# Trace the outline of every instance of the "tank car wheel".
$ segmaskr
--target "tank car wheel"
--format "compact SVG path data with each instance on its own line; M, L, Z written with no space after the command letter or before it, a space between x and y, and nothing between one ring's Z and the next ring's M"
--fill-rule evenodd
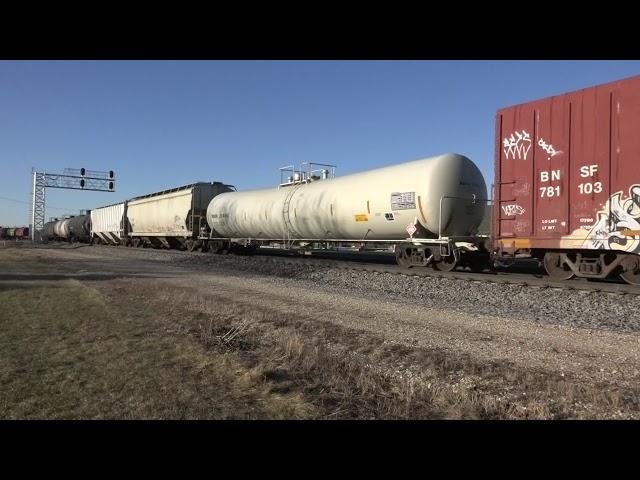
M549 252L545 254L543 263L547 273L552 279L557 280L568 280L575 276L570 267L563 262L561 260L560 254L556 253L551 253Z
M410 254L411 253L407 254L407 248L401 247L396 250L396 263L400 266L406 268L410 268L412 267L409 256Z
M620 273L620 277L627 283L633 285L640 285L640 259L636 257L627 256L621 263L622 270Z
M455 269L457 265L457 260L454 255L448 255L450 256L444 257L439 261L434 263L434 268L439 271L449 272Z

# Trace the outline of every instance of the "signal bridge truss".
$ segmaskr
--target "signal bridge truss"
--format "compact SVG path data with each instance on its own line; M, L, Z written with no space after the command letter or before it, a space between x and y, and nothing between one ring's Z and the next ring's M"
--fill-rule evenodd
M79 169L74 169L66 168L63 174L55 174L42 172L38 172L32 169L33 182L32 187L31 232L32 241L40 240L41 233L44 226L46 190L48 188L73 189L79 190L113 192L115 191L115 176L113 171L97 171L87 170L83 168Z

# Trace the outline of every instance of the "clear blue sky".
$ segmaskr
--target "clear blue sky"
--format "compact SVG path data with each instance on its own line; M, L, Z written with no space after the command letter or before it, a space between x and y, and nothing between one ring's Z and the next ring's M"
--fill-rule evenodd
M29 205L8 200L30 201L31 168L56 173L67 167L116 171L117 181L115 194L48 189L46 198L48 207L45 218L112 203L141 194L197 181L223 181L244 189L274 186L279 181L279 166L306 161L338 164L338 175L448 152L467 154L481 169L489 186L493 181L494 118L497 108L640 74L640 61L133 61L1 61L0 66L0 225L28 225Z

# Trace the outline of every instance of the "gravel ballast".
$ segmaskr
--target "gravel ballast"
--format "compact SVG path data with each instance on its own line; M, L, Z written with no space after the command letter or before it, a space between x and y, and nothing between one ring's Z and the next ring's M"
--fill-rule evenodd
M447 278L427 277L344 269L346 262L339 267L307 259L257 255L252 256L221 255L118 248L117 257L129 257L164 262L209 270L213 269L223 275L227 272L241 272L245 274L275 277L282 283L293 282L337 293L350 293L375 298L410 302L418 306L450 310L471 314L480 314L522 319L541 324L562 325L581 328L625 332L640 332L640 319L635 308L639 298L635 295L625 295L585 290L574 290L526 285L497 283ZM106 254L114 248L90 247L93 256L97 250L106 250Z

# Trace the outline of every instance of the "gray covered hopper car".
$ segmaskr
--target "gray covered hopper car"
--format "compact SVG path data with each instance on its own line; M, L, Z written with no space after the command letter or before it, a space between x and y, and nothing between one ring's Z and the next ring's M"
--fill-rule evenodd
M133 246L157 246L185 248L190 250L199 245L198 237L210 234L206 219L206 213L208 205L215 196L225 192L231 192L234 187L218 182L209 183L199 182L134 198L127 202L126 210L128 237Z
M124 245L127 241L127 230L126 207L127 202L121 202L116 204L106 206L94 209L90 212L91 218L91 232L92 242L116 245Z

